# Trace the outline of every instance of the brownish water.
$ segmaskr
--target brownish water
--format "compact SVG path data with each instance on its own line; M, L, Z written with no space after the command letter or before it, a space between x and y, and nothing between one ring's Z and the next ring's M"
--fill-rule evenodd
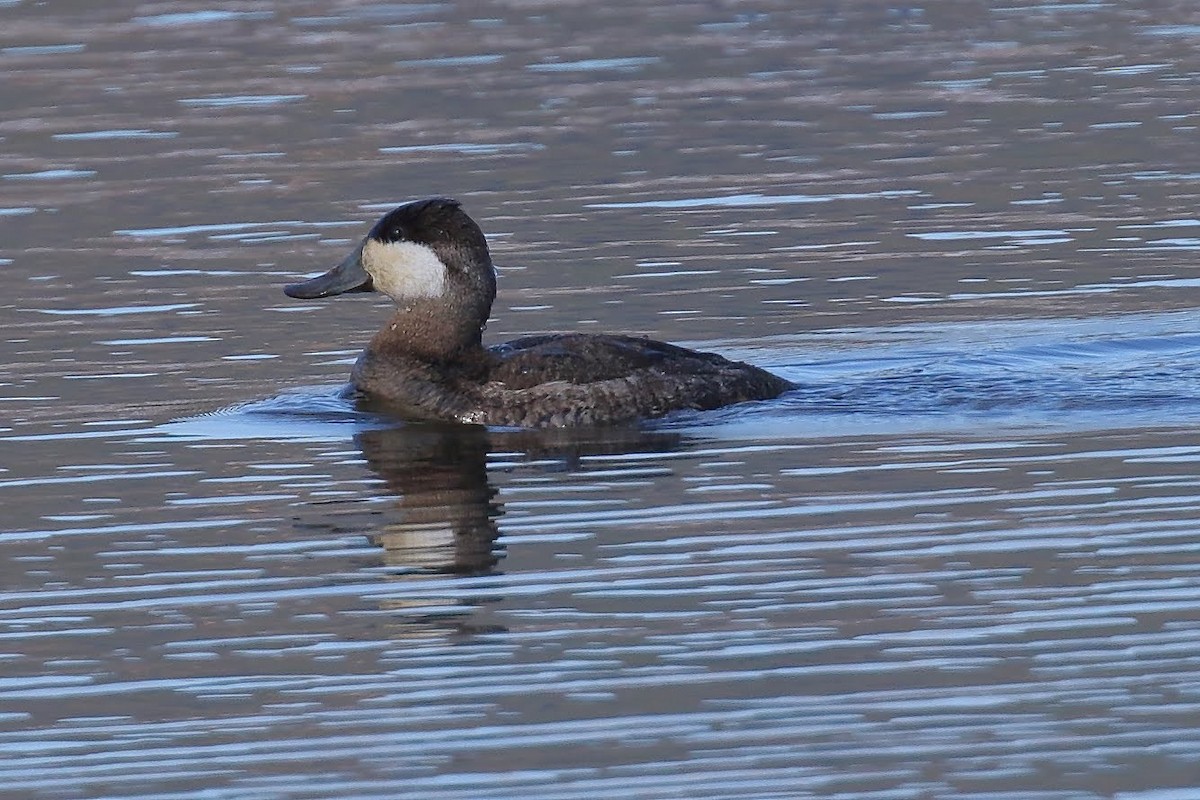
M1189 3L689 3L47 2L0 1L0 564L0 787L5 798L887 798L1176 799L1200 794L1200 322L1200 162L1200 12ZM330 266L385 208L431 193L458 196L489 234L503 275L488 340L547 330L635 331L756 361L802 384L781 400L618 431L559 435L407 426L358 413L337 395L355 354L388 310L370 296L301 304L281 296L281 285Z

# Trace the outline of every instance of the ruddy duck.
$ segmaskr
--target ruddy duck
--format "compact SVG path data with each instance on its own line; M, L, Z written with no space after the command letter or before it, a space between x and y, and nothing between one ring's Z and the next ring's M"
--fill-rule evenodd
M315 299L349 292L380 291L397 303L398 310L387 325L374 335L352 370L352 384L369 406L410 418L532 428L606 425L659 416L682 409L708 410L744 401L771 399L794 387L788 381L751 365L657 341L633 336L572 333L529 336L485 349L481 334L496 294L495 272L485 237L478 225L450 198L432 198L407 203L384 215L348 256L328 273L284 288L292 298Z

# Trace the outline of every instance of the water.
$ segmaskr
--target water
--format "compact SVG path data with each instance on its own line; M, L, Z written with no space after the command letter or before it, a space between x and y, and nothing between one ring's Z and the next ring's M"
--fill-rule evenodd
M1200 356L1195 149L1199 21L1186 4L834 4L513 5L336 3L171 3L0 4L0 272L0 559L0 784L6 797L103 798L984 798L1164 800L1198 793L1197 680ZM488 233L502 276L488 341L554 329L643 333L759 363L800 384L779 400L608 431L528 432L402 424L355 410L339 392L358 349L389 313L378 297L292 302L280 287L334 264L379 214L408 198L456 195Z

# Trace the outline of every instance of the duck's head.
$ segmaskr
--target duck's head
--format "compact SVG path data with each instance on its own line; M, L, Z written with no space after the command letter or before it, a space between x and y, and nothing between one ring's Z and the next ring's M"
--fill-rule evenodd
M332 270L303 282L284 287L285 294L294 298L315 299L351 292L378 291L388 296L403 308L430 302L449 306L448 313L481 316L477 324L483 326L496 293L495 273L485 238L480 228L462 209L459 202L446 198L430 198L404 204L383 216L348 256Z

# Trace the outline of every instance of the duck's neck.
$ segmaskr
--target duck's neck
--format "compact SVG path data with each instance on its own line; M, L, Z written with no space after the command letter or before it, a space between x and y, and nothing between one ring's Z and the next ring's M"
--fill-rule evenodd
M463 420L476 402L472 387L486 379L491 358L481 344L481 332L478 324L463 324L460 320L478 317L448 313L442 303L414 303L401 309L372 339L355 364L351 378L355 388L383 406L406 417L455 420Z
M415 300L400 307L392 318L371 340L367 352L391 361L412 360L430 364L452 364L463 361L474 361L482 351L481 336L480 309L455 308L440 300Z

